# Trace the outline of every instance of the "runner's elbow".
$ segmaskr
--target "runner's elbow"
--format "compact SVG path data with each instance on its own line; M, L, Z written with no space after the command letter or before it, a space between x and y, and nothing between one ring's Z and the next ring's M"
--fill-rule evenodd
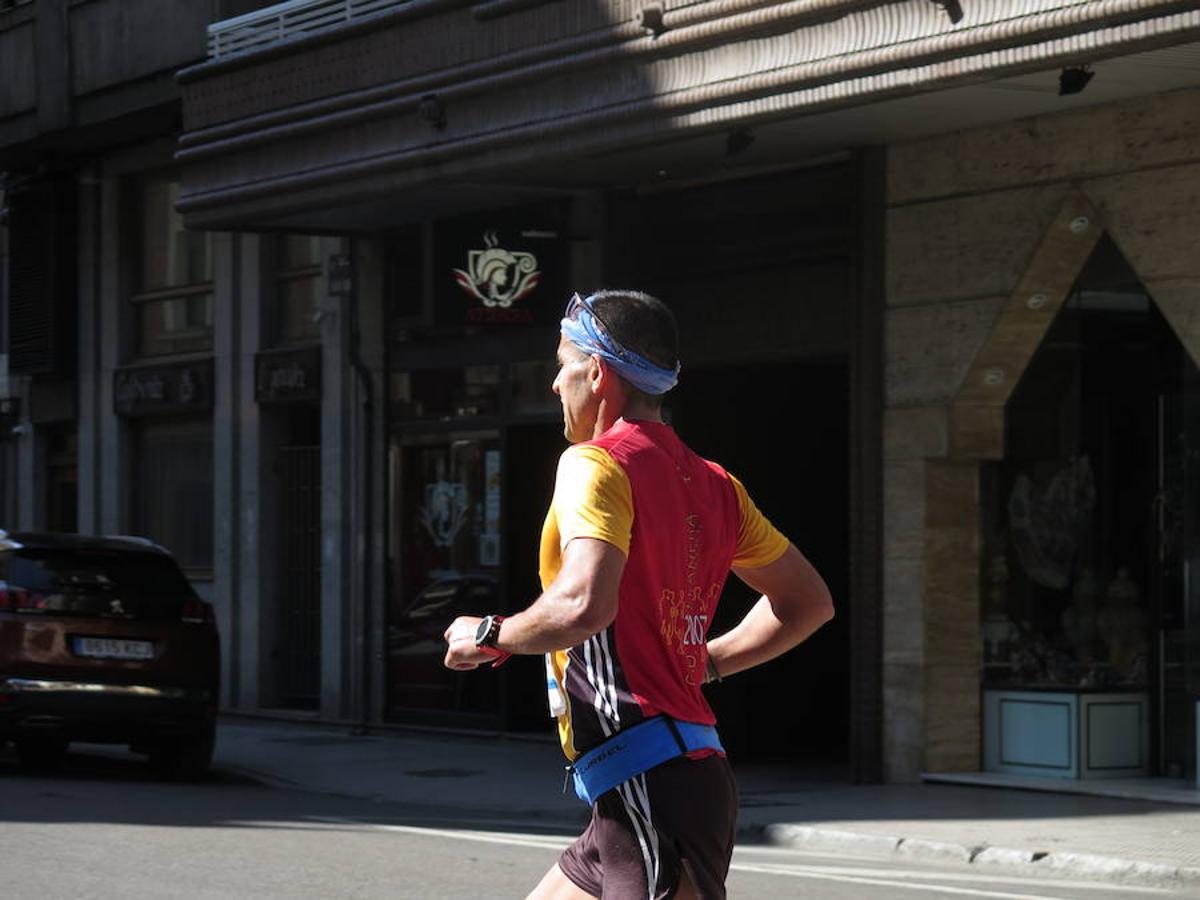
M820 627L834 618L835 610L830 592L823 582L816 585L810 585L806 591L769 598L777 616L790 629L798 630L807 634Z
M615 619L618 605L616 599L591 592L582 592L570 601L565 624L572 633L579 636L579 640L583 640L606 629Z
M617 603L594 597L590 602L586 602L579 608L575 623L578 629L590 636L606 629L616 619Z
M831 594L827 587L822 583L819 590L810 598L809 604L810 614L818 626L822 625L832 620L836 614Z

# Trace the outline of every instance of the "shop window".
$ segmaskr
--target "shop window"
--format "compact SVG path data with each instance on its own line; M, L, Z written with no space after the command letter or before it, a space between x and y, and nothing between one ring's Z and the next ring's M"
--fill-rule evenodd
M212 263L211 238L208 233L184 230L181 216L174 210L179 196L179 183L165 176L148 176L137 181L135 211L137 240L140 246L140 264L137 271L136 294L132 297L135 313L138 356L152 356L212 349Z
M134 471L135 525L137 532L161 544L173 553L189 575L202 576L211 573L213 557L213 446L211 426L207 423L166 423L143 421L139 426L136 462Z
M982 639L985 687L1087 691L1152 691L1159 699L1164 741L1159 748L1161 767L1168 772L1187 756L1184 737L1171 738L1189 692L1200 691L1200 593L1186 576L1188 565L1197 561L1200 460L1192 449L1200 433L1196 367L1111 240L1103 239L1007 404L1005 460L983 467Z
M318 315L321 300L322 268L319 237L300 235L288 235L279 238L278 259L275 277L275 290L277 301L276 315L279 326L279 342L285 344L320 341L320 326Z
M392 549L396 569L388 617L387 649L390 705L394 708L495 715L498 709L496 678L448 671L440 664L445 651L444 628L457 616L503 612L501 585L501 452L497 434L432 437L420 443L394 447L394 461L399 467L394 480L390 514L404 531Z
M454 369L427 369L393 373L391 394L394 416L401 419L442 419L493 416L500 414L501 367L497 365L477 365Z
M557 363L551 359L519 363L513 364L511 374L511 400L513 413L517 415L537 415L558 413L560 409L560 401L551 388L557 373Z

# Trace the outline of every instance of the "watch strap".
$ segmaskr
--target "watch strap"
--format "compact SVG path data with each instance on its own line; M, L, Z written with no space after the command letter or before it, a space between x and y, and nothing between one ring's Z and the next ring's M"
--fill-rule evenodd
M476 648L487 655L493 657L492 668L498 667L508 660L512 654L510 652L499 649L495 645L498 640L501 625L505 618L501 615L488 615L481 623L481 634L477 634L476 641Z

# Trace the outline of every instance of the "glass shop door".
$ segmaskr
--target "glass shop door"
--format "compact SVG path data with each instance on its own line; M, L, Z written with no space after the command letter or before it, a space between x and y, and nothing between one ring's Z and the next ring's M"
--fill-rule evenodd
M1178 367L1184 370L1173 388L1159 396L1159 450L1158 487L1153 510L1157 540L1158 602L1155 657L1158 673L1155 699L1159 774L1194 781L1197 773L1197 724L1200 696L1200 382L1195 365L1181 352Z
M474 717L499 720L501 713L499 681L491 671L456 673L443 668L445 629L456 616L503 612L501 516L502 488L502 451L499 431L406 434L391 446L392 487L391 592L388 609L387 658L388 703L390 716L406 720L463 722Z

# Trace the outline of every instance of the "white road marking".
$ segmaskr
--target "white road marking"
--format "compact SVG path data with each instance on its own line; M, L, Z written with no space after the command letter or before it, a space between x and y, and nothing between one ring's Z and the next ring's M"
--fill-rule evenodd
M1046 889L1081 888L1102 891L1118 891L1123 893L1170 894L1167 889L1119 884L1026 878L987 873L976 874L920 870L865 868L741 861L737 858L750 853L773 853L792 855L792 851L781 848L738 847L730 870L750 873L868 885L962 896L993 898L997 900L1062 900L1061 896L1021 893L928 883L930 879L963 883L1003 884ZM339 817L309 816L310 821L399 833L561 851L574 842L574 838L521 833L389 824Z
M783 868L797 868L812 872L835 875L899 878L926 878L935 877L939 880L966 883L1021 885L1052 885L1057 888L1077 888L1118 892L1123 894L1140 893L1155 895L1170 894L1170 889L1124 884L1109 884L1097 882L1087 882L1056 878L1052 880L1047 879L986 873L934 872L927 870L915 870L817 865L798 866L794 863L779 863L763 862L744 864ZM785 855L792 851L782 848L739 847L735 849L735 861L745 853L760 853L767 851ZM829 858L830 854L821 854L822 858Z
M979 897L997 898L997 900L1062 900L1062 897L1053 897L1048 895L1020 894L921 883L914 881L900 881L882 878L867 878L828 874L796 867L759 866L743 864L734 864L731 869L762 874L787 875L794 877L847 883L900 888L912 891L926 891L948 894Z
M574 839L557 837L550 835L536 835L502 832L487 832L458 829L442 829L413 826L366 823L352 819L337 817L306 817L312 820L341 825L355 825L385 831L436 837L442 837L513 846L526 846L548 849L562 850L573 843Z

